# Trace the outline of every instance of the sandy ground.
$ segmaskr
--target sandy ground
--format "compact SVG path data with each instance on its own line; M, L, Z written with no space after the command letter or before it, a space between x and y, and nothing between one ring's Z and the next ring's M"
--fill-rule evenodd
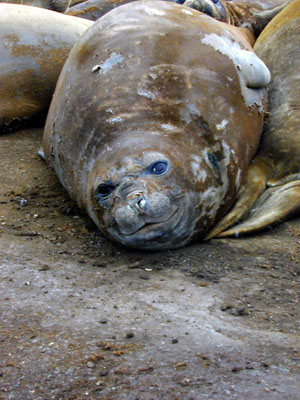
M28 129L0 137L0 235L1 295L0 318L1 339L0 358L0 399L58 399L78 400L89 399L129 400L256 399L300 400L300 394L300 287L300 231L299 218L256 236L240 239L213 240L174 251L151 253L124 249L103 238L90 221L69 199L54 175L37 155L42 133L42 129Z

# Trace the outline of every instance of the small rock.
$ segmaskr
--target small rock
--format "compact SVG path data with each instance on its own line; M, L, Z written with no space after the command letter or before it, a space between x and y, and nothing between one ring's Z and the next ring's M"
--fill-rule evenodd
M39 268L39 271L46 271L50 269L50 266L46 264L45 264Z
M99 322L102 324L105 324L109 321L106 319L101 319Z
M129 338L127 339L132 338L135 336L134 333L135 332L130 332L132 331L128 332L125 334L125 338Z
M277 279L280 278L280 274L277 272L272 271L271 273L270 271L270 276L273 278Z
M240 367L234 366L236 367L234 367L230 370L234 373L237 373L241 371L243 369Z
M92 264L94 267L103 268L107 267L107 263L105 262L95 262Z
M234 308L231 312L232 315L239 316L249 315L249 313L248 311L245 307L241 306L239 307Z
M125 265L124 267L128 269L135 269L140 267L141 265L142 264L138 261L134 262L133 262Z
M177 338L173 338L175 339L172 339L171 343L174 344L178 343L178 339Z
M258 267L264 269L270 269L273 267L271 265L267 264L259 264Z
M269 368L269 364L266 362L262 362L262 366L266 368Z
M222 304L220 308L221 310L222 311L226 311L233 308L234 307L230 304L223 304L223 306Z
M20 200L20 206L22 207L27 205L28 201L27 199L23 198Z
M95 365L94 362L90 361L87 362L87 367L90 368L94 368Z
M180 368L187 367L188 364L185 362L177 362L179 363L175 364L175 368L177 369Z
M147 366L139 368L138 373L142 373L151 372L154 370L153 366Z
M139 278L145 280L149 280L150 278L150 276L146 273L143 272L139 274Z

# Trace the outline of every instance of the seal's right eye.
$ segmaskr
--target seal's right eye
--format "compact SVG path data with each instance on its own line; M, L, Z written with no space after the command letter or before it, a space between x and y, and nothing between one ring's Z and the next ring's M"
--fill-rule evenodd
M96 200L104 200L114 191L115 187L111 182L104 182L106 183L101 183L96 190Z

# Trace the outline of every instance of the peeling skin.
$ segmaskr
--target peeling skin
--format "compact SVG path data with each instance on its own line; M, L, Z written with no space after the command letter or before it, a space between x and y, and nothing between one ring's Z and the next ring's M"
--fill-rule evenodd
M112 68L123 62L124 58L120 54L113 52L109 57L109 58L104 61L100 66L99 71L101 74L105 74L111 71Z
M241 89L246 103L248 106L257 105L262 105L263 97L264 95L263 90L258 90L263 88L269 84L271 77L269 70L263 62L255 53L241 48L240 44L231 40L226 37L214 34L206 34L202 40L202 43L212 46L218 51L227 56L233 61L237 69L240 80Z
M236 182L242 179L259 142L264 117L255 105L249 108L243 97L238 69L234 60L201 40L212 34L229 39L239 49L249 48L249 43L225 25L195 11L173 3L158 1L137 1L113 11L103 17L77 41L61 73L47 120L43 144L46 158L56 171L62 183L81 207L85 209L102 232L112 239L126 246L154 250L180 247L200 238L228 211L237 195ZM96 66L102 66L113 53L121 55L124 59L107 70L105 74L90 71ZM153 173L152 167L157 162L165 166L161 174Z

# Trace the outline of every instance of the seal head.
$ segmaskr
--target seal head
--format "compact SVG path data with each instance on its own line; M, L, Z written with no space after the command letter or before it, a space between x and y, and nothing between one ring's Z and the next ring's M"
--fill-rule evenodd
M221 172L222 161L220 165L212 154L207 153L205 159L187 152L184 160L176 151L170 142L166 140L155 147L158 132L144 132L141 140L141 132L131 133L129 138L124 138L120 150L117 144L104 153L92 168L89 178L93 184L88 203L88 211L101 230L105 230L111 238L127 246L150 249L159 249L179 247L185 244L200 233L197 225L202 226L201 230L210 225L223 199L226 189L221 175L226 169Z

